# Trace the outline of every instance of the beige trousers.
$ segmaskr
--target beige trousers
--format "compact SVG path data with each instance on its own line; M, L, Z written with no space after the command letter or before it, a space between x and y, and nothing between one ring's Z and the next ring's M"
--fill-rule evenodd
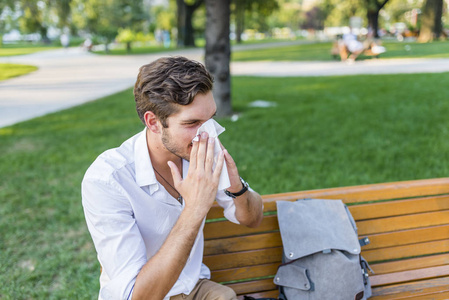
M170 297L170 300L237 300L237 296L233 289L223 285L214 282L207 279L200 279L196 285L194 289L189 295L181 294L174 296Z

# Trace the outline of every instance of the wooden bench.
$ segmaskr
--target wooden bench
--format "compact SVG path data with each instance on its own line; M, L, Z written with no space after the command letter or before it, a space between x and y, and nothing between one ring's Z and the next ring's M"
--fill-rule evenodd
M278 292L273 282L273 278L281 261L282 245L278 227L276 211L276 201L281 200L293 201L306 198L341 199L348 205L353 216L357 223L360 237L369 237L371 243L363 248L362 255L367 259L375 273L370 276L373 289L373 300L384 299L449 299L449 178L398 182L295 192L263 196L265 217L261 226L255 229L251 229L233 224L220 218L222 214L221 207L215 206L211 209L205 229L205 252L204 263L212 270L212 279L232 287L242 299L243 294L255 297L278 297Z

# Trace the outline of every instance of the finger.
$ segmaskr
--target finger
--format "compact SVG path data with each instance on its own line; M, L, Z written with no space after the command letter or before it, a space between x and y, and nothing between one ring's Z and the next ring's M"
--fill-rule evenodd
M181 181L182 181L182 177L178 168L172 161L168 161L167 163L170 168L174 183L175 187L178 187Z
M200 168L204 169L205 165L205 161L207 148L208 135L206 132L202 132L201 135L199 144L198 149L196 164L196 169Z
M214 151L215 143L214 138L210 138L208 139L207 148L206 159L205 166L205 170L209 172L210 172L214 171L212 170L214 162Z
M199 141L193 141L192 144L192 148L190 153L189 170L193 170L196 169L197 155L199 145Z
M227 166L231 167L232 168L236 166L235 162L232 157L226 149L223 150Z
M218 159L216 164L215 169L213 173L213 176L216 181L220 181L219 180L223 167L224 163L224 151L221 151L218 156Z

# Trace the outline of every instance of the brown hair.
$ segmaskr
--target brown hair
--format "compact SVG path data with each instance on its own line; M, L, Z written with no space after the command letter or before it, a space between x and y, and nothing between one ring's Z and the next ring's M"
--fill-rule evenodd
M177 105L189 105L197 94L204 94L212 90L213 86L213 79L211 75L201 63L179 56L177 57L164 57L141 67L138 74L134 89L134 94L137 112L141 120L145 125L144 114L148 111L152 111L159 119L164 127L168 127L167 118L172 114L178 111Z

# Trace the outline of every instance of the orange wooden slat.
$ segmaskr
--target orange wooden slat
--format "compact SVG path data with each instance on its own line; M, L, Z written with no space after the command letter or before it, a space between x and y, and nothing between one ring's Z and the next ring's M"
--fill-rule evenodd
M245 236L208 240L205 241L204 250L204 255L211 255L228 253L241 251L245 251L264 248L269 248L282 246L282 242L281 237L279 232L270 232L272 233L257 234L249 236Z
M412 229L371 235L366 236L370 239L370 244L363 247L363 250L377 249L381 248L404 245L426 242L445 239L449 237L449 225L439 225L441 226L436 226L421 228ZM361 235L360 238L365 236L366 235Z
M361 236L365 235L409 229L449 224L449 210L442 211L418 214L394 217L384 218L357 222L358 232Z
M408 297L403 297L401 294L401 297L397 300L401 299L406 300L445 300L449 299L449 289L447 289L443 291L432 292L434 293L429 293L421 295L417 295Z
M218 282L225 282L237 280L242 280L260 277L273 276L275 275L279 266L281 262L279 262L248 267L244 267L214 271L211 272L212 280Z
M380 286L390 284L405 282L410 282L410 281L426 279L444 276L449 276L449 265L444 265L446 266L441 266L429 268L414 270L399 272L392 273L381 275L375 275L370 278L372 286Z
M262 196L265 208L264 211L276 211L276 206L275 202L280 200L287 201L293 201L298 199L311 198L336 199L341 199L346 203L350 203L391 199L395 199L436 195L449 194L449 178L436 178L429 179L383 183L344 187L292 192L267 195ZM208 219L224 217L217 203L215 204L210 213Z
M449 196L445 195L444 196L428 197L404 200L400 200L377 203L363 204L351 206L349 208L353 217L356 221L359 220L381 218L385 217L405 215L428 212L445 210L449 210Z
M436 241L416 244L386 248L384 248L380 251L376 250L368 250L366 251L362 250L362 256L369 262L383 261L414 257L439 253L444 253L449 252L449 240L443 240L439 241Z
M262 279L253 281L228 284L229 287L233 288L237 295L242 295L251 293L267 291L271 291L276 289L276 285L273 283L273 279L272 278L270 279Z
M277 290L270 290L272 291L268 291L257 293L245 294L248 296L250 296L257 299L260 298L273 298L277 299L279 295L279 291ZM243 300L244 298L242 294L241 296L237 296L239 300Z
M380 300L399 299L405 297L414 296L437 292L442 291L446 291L449 286L449 277L443 277L437 278L424 280L392 285L379 287L375 287L372 289L373 293L373 297L369 300Z
M409 270L426 268L444 265L449 265L449 253L447 254L443 254L427 256L401 260L396 261L384 262L370 265L376 275L378 275L403 271Z
M211 255L203 257L203 262L212 270L218 270L251 266L265 264L280 262L282 257L282 247L275 247L277 248L272 248L256 250L234 253L215 255Z
M256 228L248 228L248 227L232 223L228 221L212 222L214 223L207 223L204 229L204 236L206 240L210 239L223 238L252 234L258 233L262 233L271 231L275 230L279 230L278 222L276 214L271 216L265 216L260 226Z

